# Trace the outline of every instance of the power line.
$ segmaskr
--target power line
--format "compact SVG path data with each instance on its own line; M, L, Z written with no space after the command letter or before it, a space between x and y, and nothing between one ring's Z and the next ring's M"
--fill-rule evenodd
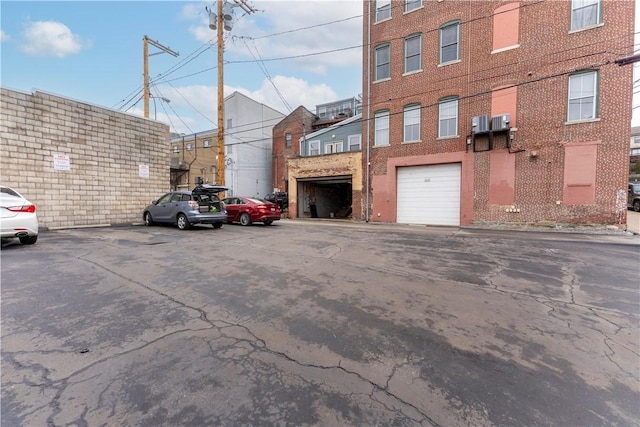
M551 74L527 81L522 82L511 85L511 87L518 87L525 86L553 79L569 75L575 73L575 69L571 69ZM492 93L494 89L488 89L464 96L458 97L458 101L467 100L482 96L485 96ZM601 68L607 66L614 66L613 61L605 61L597 64L593 64L593 68ZM247 144L246 143L263 141L264 138L251 140L227 144L227 146ZM439 102L419 106L421 110L425 110L429 108L433 108L439 106ZM364 118L360 121L364 124L375 120L375 117L370 117L365 120ZM389 117L404 114L404 110L399 112L389 113ZM244 129L240 132L244 132L264 128L264 126L260 126L252 129ZM227 135L231 136L231 133L225 133L225 137ZM633 109L639 108L640 106L633 107Z

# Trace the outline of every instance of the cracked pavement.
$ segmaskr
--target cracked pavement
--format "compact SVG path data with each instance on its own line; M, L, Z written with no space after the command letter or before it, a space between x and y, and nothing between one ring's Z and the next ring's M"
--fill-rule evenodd
M187 232L170 227L121 227L48 231L33 246L3 245L1 264L1 424L6 426L179 425L392 425L403 426L564 425L640 425L640 236L505 232L486 230L283 220L273 226L198 227Z

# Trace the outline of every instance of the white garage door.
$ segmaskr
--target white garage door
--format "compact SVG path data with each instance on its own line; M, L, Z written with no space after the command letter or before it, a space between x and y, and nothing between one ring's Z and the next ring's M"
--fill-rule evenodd
M461 167L460 163L436 165L404 167L398 169L397 178L397 223L403 223L438 225L460 225L460 193Z

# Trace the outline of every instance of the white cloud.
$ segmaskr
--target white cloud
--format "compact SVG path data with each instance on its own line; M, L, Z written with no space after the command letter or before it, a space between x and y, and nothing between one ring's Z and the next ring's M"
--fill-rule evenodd
M190 133L217 128L217 88L212 86L198 85L179 87L161 86L156 89L161 96L169 99L171 108L159 104L165 101L156 100L158 120L172 125L171 130L178 133ZM336 94L328 85L324 84L313 85L300 78L281 76L274 76L273 82L292 110L302 105L315 113L315 105L336 100ZM270 81L264 80L260 88L254 91L243 87L224 86L224 92L225 97L237 91L286 115L290 112ZM154 117L153 104L151 100L150 111L150 116ZM162 111L170 112L170 121ZM179 117L175 115L174 111L178 113Z
M255 14L243 16L242 9L236 8L236 21L232 31L224 35L231 36L224 49L231 54L249 59L255 59L254 54L264 59L302 56L292 60L294 64L304 70L318 74L326 74L329 67L361 66L362 24L362 3L358 1L263 1L250 2L256 10ZM204 13L199 15L191 14L199 23L191 27L190 31L196 39L204 43L215 37L215 33L208 28L208 15ZM232 36L240 36L243 40L234 40ZM328 52L321 55L308 55L320 52ZM307 27L314 27L298 31L291 31ZM353 49L341 50L352 46L358 46ZM183 15L187 16L188 12L184 11Z
M83 43L79 36L73 34L67 26L59 22L51 21L39 21L28 23L23 33L26 42L21 47L22 51L30 55L39 56L54 56L60 58L73 54L79 53L88 43Z
M7 34L2 30L0 30L0 42L2 42L6 41L10 39L10 36Z

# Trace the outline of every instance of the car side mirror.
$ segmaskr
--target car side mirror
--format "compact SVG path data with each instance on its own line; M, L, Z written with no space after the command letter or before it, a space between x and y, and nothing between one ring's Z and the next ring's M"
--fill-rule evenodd
M155 200L151 202L153 205L157 205L158 204L158 200Z

